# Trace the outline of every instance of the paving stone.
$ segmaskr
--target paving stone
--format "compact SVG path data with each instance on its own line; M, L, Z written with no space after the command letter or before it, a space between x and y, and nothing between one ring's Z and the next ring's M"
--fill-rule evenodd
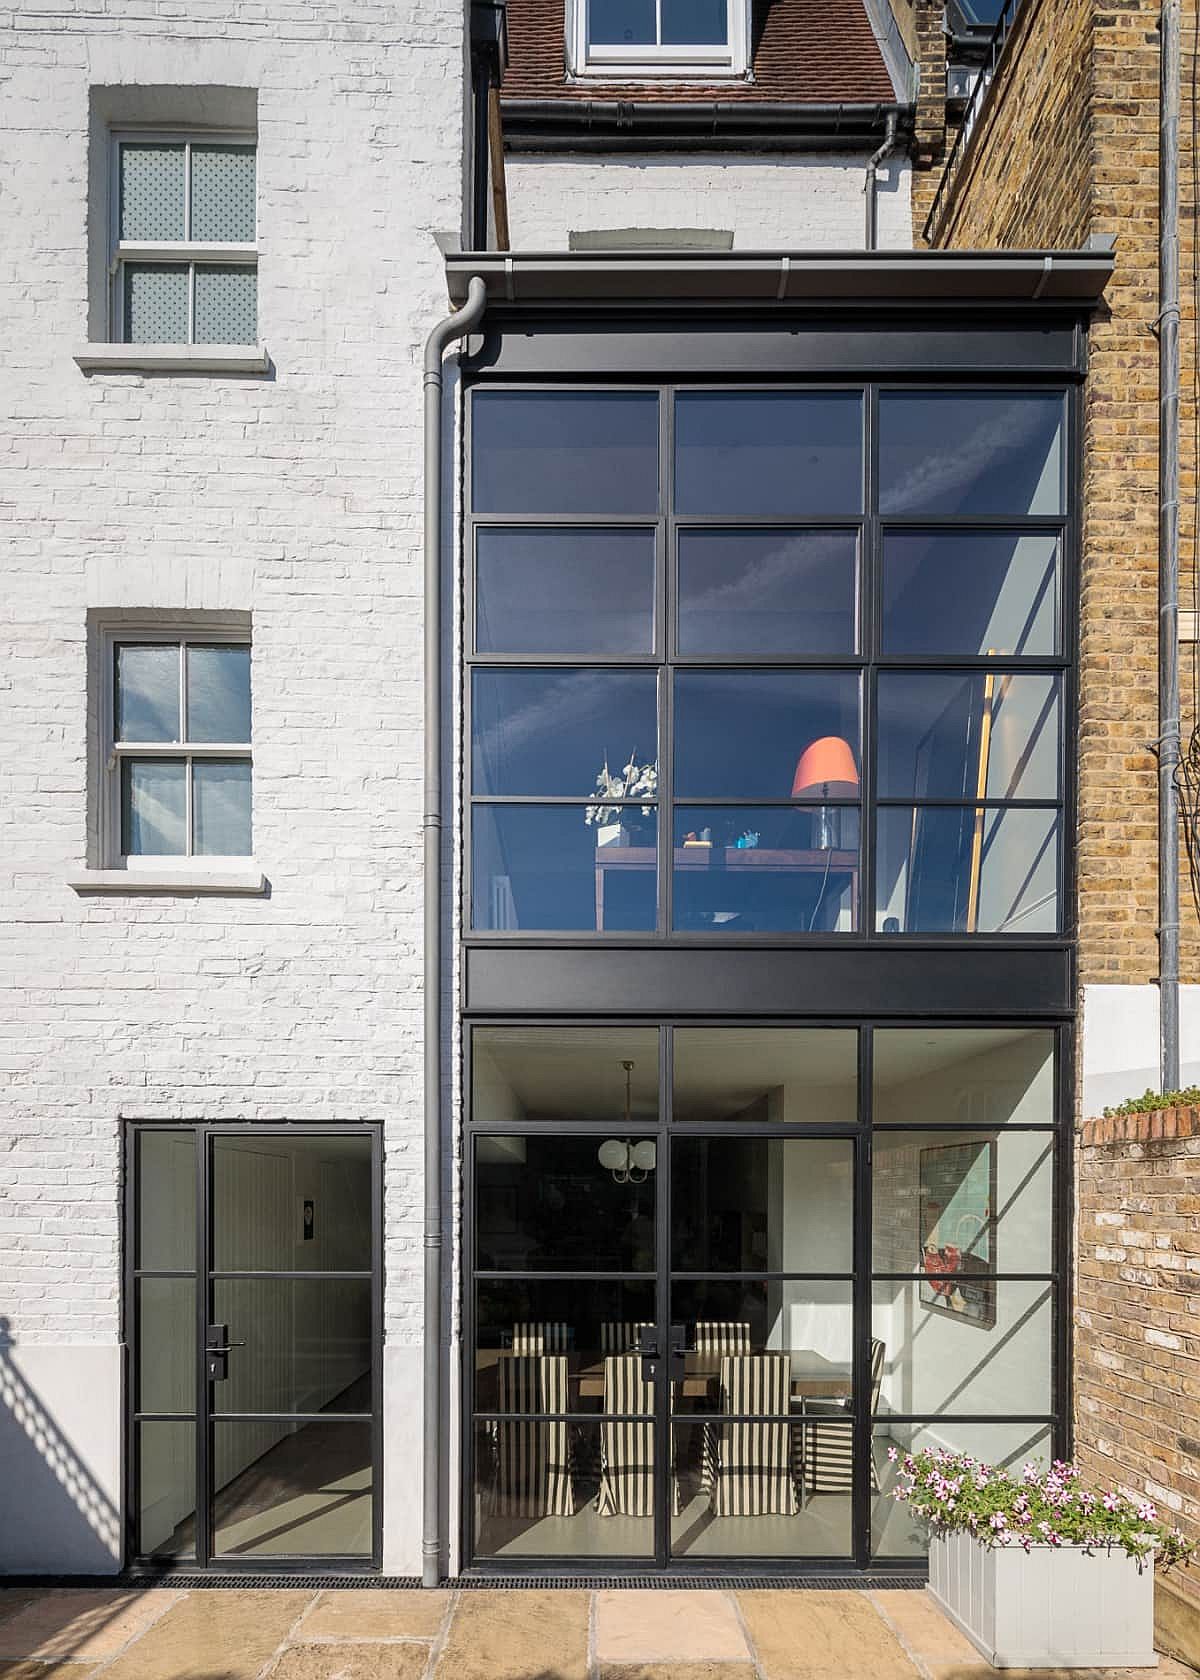
M248 1591L219 1589L189 1592L103 1671L112 1680L253 1680L289 1633L314 1596L311 1592L287 1590Z
M60 1680L86 1680L99 1670L92 1664L23 1661L11 1662L0 1660L0 1680L44 1680L48 1677L58 1676Z
M764 1680L794 1680L811 1675L826 1680L916 1680L918 1671L872 1604L861 1593L806 1591L742 1591L737 1596Z
M978 1663L979 1654L963 1634L949 1621L927 1591L896 1591L871 1591L868 1596L891 1626L907 1651L919 1658L929 1661Z
M588 1680L588 1628L590 1595L586 1591L568 1590L469 1591L457 1595L449 1631L435 1670L435 1680L546 1680Z
M727 1592L613 1590L595 1593L595 1652L598 1663L628 1663L638 1661L747 1661L750 1655L733 1600Z
M593 1671L597 1680L753 1680L754 1666L747 1661L742 1663L722 1662L639 1664L602 1665Z
M313 1608L307 1613L294 1637L302 1642L320 1638L362 1638L366 1639L417 1638L432 1640L440 1630L451 1595L443 1591L362 1589L320 1592Z
M183 1596L177 1592L156 1589L142 1592L114 1589L53 1589L39 1593L0 1623L0 1658L79 1663L102 1661L116 1654L126 1643L167 1612Z
M286 1649L270 1672L270 1680L422 1680L429 1658L429 1645L417 1643L404 1644L374 1642L295 1645Z
M17 1589L0 1589L0 1622L4 1621L31 1602L40 1595L37 1589L27 1588Z

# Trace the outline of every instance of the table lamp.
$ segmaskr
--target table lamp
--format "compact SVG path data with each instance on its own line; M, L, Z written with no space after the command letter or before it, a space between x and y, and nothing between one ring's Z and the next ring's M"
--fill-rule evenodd
M852 748L843 738L831 735L819 738L806 747L797 764L792 787L792 798L797 799L818 789L823 799L858 798L859 776ZM835 805L819 805L813 813L813 848L817 850L841 850L842 811Z

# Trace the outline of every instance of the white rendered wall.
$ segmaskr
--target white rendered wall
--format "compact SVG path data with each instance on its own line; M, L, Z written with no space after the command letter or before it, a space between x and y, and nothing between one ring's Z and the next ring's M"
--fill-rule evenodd
M566 250L570 232L639 228L674 229L700 228L733 231L735 250L863 249L865 238L864 180L867 157L842 154L616 154L605 156L516 153L505 159L512 246L523 251ZM880 249L909 249L913 245L908 160L893 159L880 166L877 241Z
M1098 1117L1105 1108L1159 1086L1159 991L1155 985L1094 985L1083 988L1081 1020L1081 1118ZM1181 1086L1200 1084L1200 985L1182 985L1180 993Z
M4 183L0 316L6 431L0 462L7 567L0 711L0 1396L0 1484L11 1513L0 1568L115 1568L120 1479L120 1118L382 1120L386 1156L385 1568L403 1574L419 1569L421 1264L421 339L447 308L434 232L461 223L463 7L406 0L193 1L188 7L56 6L47 0L0 43L0 178ZM275 365L268 378L80 373L70 351L86 337L89 84L254 86L259 92L260 332ZM87 863L87 632L89 611L202 607L253 615L255 861L271 882L264 898L76 896L66 879Z

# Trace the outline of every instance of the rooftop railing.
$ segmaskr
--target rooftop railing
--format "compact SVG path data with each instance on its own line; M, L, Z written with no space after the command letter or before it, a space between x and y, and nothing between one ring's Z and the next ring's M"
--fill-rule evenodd
M970 138L997 70L1022 0L1005 0L987 45L984 60L964 107L961 125L943 171L930 209L923 228L923 236L927 242L932 242L932 230L937 226L944 204L962 165Z

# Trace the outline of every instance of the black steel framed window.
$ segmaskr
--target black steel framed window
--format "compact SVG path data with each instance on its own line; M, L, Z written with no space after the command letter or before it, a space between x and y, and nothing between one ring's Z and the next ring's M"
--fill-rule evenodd
M130 1122L125 1126L124 1335L130 1350L126 1398L126 1554L136 1565L238 1568L379 1568L382 1536L382 1195L380 1130L371 1124Z
M924 1537L889 1496L895 1473L891 1456L933 1443L1009 1464L1069 1453L1070 1028L1061 1023L745 1019L471 1020L468 1024L463 1316L464 1555L480 1567L762 1564L764 1557L805 1568L920 1566ZM804 1486L798 1508L758 1524L725 1510L698 1468L717 1431L739 1416L715 1390L718 1361L699 1358L702 1325L744 1329L742 1352L788 1358L792 1396L770 1420L789 1438L787 1475ZM653 1351L648 1385L618 1407L606 1354ZM604 1487L606 1456L646 1470L642 1504ZM557 1386L515 1391L500 1373L533 1363L557 1371ZM557 1448L557 1480L523 1483L533 1444Z
M912 384L478 385L469 393L466 696L468 795L465 928L480 938L795 943L906 938L1062 941L1065 929L1071 797L1064 750L1073 714L1073 404L1068 387L1006 383L918 387Z

